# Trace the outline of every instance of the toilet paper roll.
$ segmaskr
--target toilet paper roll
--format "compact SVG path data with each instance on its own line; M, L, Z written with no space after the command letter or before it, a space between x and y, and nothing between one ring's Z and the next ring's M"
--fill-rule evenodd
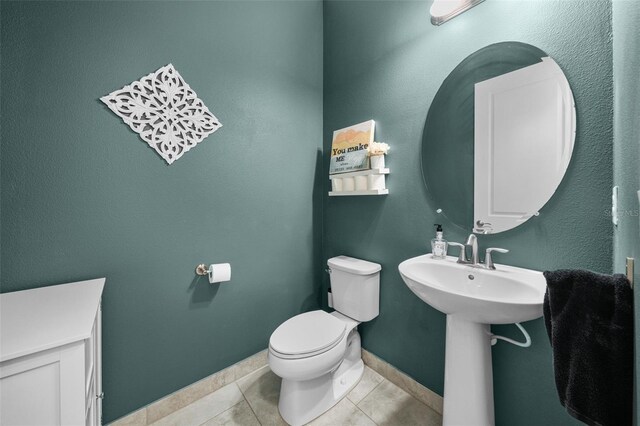
M229 263L222 263L220 264L211 264L209 268L208 274L209 282L213 284L214 283L230 281L231 277L231 268Z
M355 189L355 181L353 177L349 177L347 178L343 178L343 190L346 191L354 191Z
M334 178L331 180L332 184L332 190L335 192L339 192L343 190L342 178Z

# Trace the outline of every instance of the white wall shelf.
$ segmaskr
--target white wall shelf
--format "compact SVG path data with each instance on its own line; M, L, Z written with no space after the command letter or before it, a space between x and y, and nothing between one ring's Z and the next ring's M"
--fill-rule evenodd
M332 184L332 191L329 192L329 196L376 195L385 195L389 193L386 187L385 176L390 173L389 168L380 168L330 175L329 178Z
M330 191L328 196L345 196L368 195L386 195L389 193L388 189L384 189L380 190L375 190L353 191Z

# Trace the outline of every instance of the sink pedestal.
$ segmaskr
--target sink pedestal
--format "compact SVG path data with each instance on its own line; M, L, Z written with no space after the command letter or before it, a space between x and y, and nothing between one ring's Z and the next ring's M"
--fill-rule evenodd
M494 426L494 411L490 330L490 326L469 321L454 314L447 315L444 395L443 418L443 426Z

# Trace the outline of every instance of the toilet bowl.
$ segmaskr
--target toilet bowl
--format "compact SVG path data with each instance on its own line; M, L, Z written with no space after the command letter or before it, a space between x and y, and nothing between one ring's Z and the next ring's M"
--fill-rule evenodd
M268 360L271 370L282 379L279 403L280 414L287 423L294 426L305 424L322 414L338 402L359 382L364 370L364 365L361 359L360 337L356 328L359 323L337 312L328 313L320 310L301 314L290 319L279 327L273 334L269 344ZM321 334L314 342L305 341L305 337ZM279 352L285 348L287 353Z
M281 324L272 334L269 342L268 361L271 370L282 379L278 408L282 418L292 426L305 424L324 413L343 398L359 381L364 371L364 366L361 356L361 342L357 327L361 321L367 321L378 315L380 265L340 255L327 261L331 272L331 283L337 310L331 313L319 310L299 314Z

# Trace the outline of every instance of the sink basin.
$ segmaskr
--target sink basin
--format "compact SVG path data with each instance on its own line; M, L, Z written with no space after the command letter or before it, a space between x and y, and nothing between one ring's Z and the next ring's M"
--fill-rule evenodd
M496 264L496 270L489 270L456 263L458 258L434 259L428 254L406 260L399 265L400 274L407 285L418 297L431 306L446 314L458 316L472 322L488 324L503 324L528 321L541 317L543 300L546 287L546 282L541 272L520 268Z

